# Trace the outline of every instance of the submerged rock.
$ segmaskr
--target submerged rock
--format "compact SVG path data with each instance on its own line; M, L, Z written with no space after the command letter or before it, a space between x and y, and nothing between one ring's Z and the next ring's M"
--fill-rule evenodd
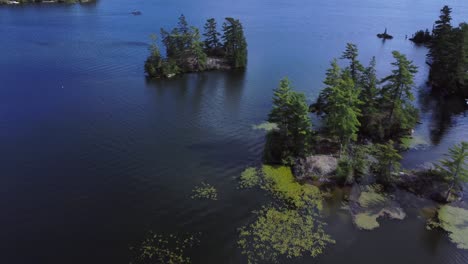
M378 219L382 217L388 217L391 219L403 220L406 216L406 214L397 202L387 195L382 192L382 188L378 185L366 186L355 185L351 191L349 208L354 222L359 229L368 230L372 230L380 226Z
M321 180L327 180L325 178L332 175L336 172L338 165L338 158L328 155L313 155L303 159L299 159L295 164L293 168L293 172L297 180L301 181L309 179L313 179L322 178Z

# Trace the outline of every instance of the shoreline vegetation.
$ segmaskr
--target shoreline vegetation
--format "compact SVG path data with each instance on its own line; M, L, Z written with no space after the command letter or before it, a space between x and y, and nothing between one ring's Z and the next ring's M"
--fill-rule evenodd
M13 5L32 4L41 4L58 3L73 4L78 3L83 4L87 3L96 2L96 0L0 0L0 5Z
M200 31L198 28L189 25L184 15L180 15L177 27L169 31L162 29L160 33L162 42L165 48L165 58L161 53L159 48L157 35L151 35L152 43L149 49L150 54L146 61L144 66L146 75L150 78L170 78L183 73L208 71L213 70L223 70L244 69L247 64L247 43L244 34L243 27L240 21L230 17L226 18L222 26L223 35L217 31L217 23L215 19L211 18L206 21L203 34L205 40L201 40Z
M452 19L451 15L452 9L448 6L444 6L440 11L439 19L434 23L432 33L428 29L417 31L410 40L419 45L424 45L428 47L429 51L427 55L427 63L430 67L428 84L432 87L432 92L445 97L452 96L468 98L468 24L464 21L456 27L451 24Z

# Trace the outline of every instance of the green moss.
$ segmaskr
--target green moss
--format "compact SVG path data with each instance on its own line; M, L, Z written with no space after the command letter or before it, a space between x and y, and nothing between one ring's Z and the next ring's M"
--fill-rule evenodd
M366 230L372 230L379 227L380 226L378 222L377 223L377 218L380 216L377 214L372 214L368 212L364 212L366 213L360 213L355 216L355 223L358 227L358 228Z
M256 168L246 168L242 173L240 179L240 187L243 188L251 188L257 186L259 186L261 183L261 178Z
M142 241L139 246L130 248L133 254L133 261L129 263L156 263L179 264L186 264L191 263L190 258L186 256L186 250L199 243L198 239L194 235L189 235L181 238L171 234L166 236L150 232L146 239Z
M461 208L448 205L444 205L439 209L438 216L440 223L440 227L447 231L452 242L456 243L458 248L464 249L468 249L468 210Z
M258 125L254 125L253 128L255 130L263 130L267 132L273 131L278 129L278 125L275 123L268 122L264 122Z
M262 169L263 175L265 179L265 183L264 188L271 192L277 197L294 206L297 208L302 208L308 205L314 206L322 210L322 197L319 189L315 186L305 184L303 185L298 183L295 179L289 167L282 166L280 167L273 167L265 164Z
M193 191L192 190L193 193L191 197L193 199L206 199L217 200L217 191L214 187L209 184L202 182L201 185L195 187Z
M261 262L274 263L278 263L279 256L284 256L288 258L299 257L305 254L316 256L322 253L326 245L335 242L323 231L323 223L317 220L311 215L302 215L296 210L285 209L281 210L273 208L264 208L258 212L258 219L250 225L240 229L240 238L238 242L243 254L247 256L249 264Z

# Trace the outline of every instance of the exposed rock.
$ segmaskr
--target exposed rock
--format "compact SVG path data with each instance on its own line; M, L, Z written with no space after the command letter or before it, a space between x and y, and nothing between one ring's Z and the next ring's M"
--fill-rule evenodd
M338 164L338 159L332 156L328 155L313 155L297 161L293 167L293 172L296 178L300 181L317 178L322 178L330 176L336 172Z
M410 172L400 173L399 181L397 183L398 186L403 189L422 197L427 198L440 203L448 203L461 200L461 190L456 188L451 192L452 194L447 198L447 191L449 188L449 184L441 179L441 177L437 175L437 171L431 169L422 169L420 170L415 170ZM434 166L428 163L423 165L426 168L430 168Z

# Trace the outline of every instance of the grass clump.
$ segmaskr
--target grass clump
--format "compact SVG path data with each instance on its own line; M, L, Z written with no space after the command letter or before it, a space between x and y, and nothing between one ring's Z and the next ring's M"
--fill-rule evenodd
M130 249L134 254L132 264L160 263L175 264L187 264L191 263L191 259L186 256L186 250L199 243L198 239L192 235L181 238L171 234L166 236L150 232L146 239L142 241L140 245L136 247L131 247Z
M360 206L365 208L369 208L373 206L377 206L382 204L386 202L387 198L382 194L378 192L381 191L379 186L369 186L366 191L361 192L361 194L359 197L358 202Z
M217 189L209 184L203 182L198 186L196 186L192 192L193 193L191 197L193 199L204 199L217 200Z
M289 258L300 257L304 254L309 254L312 256L316 256L322 253L327 244L335 243L323 229L323 224L310 214L302 214L293 209L276 209L271 207L265 208L257 212L258 217L254 223L240 229L240 238L238 242L243 254L247 256L248 262L250 264L261 262L272 263L278 263L278 257L283 256Z
M261 178L256 168L251 168L248 168L243 171L240 178L240 188L251 188L257 186L259 186L261 183Z
M264 165L262 170L265 181L263 188L269 191L278 198L282 199L287 203L297 208L302 208L306 206L313 206L322 209L322 196L319 189L315 186L306 184L302 185L296 181L289 167L282 166L280 167L275 167L267 165Z

